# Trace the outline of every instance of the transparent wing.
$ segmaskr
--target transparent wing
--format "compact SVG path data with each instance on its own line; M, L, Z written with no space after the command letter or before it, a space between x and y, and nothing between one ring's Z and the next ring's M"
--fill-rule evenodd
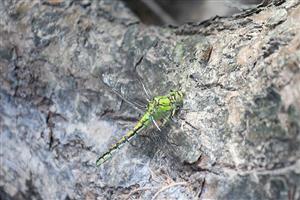
M166 113L165 120L157 121L157 125L160 127L161 131L159 131L154 123L148 127L138 134L136 136L132 141L130 141L131 148L132 153L140 154L138 155L143 156L147 156L153 159L157 155L164 155L169 157L169 159L179 161L177 160L183 161L185 160L187 151L191 145L190 140L187 134L182 131L179 124L175 122L170 119L170 115Z

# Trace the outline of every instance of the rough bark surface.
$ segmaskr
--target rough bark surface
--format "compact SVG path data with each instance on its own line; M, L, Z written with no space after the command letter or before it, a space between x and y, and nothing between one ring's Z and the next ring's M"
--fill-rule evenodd
M0 126L1 142L0 195L1 199L182 199L300 199L300 4L298 0L279 1L227 18L218 17L198 24L191 24L175 28L146 27L120 2L113 0L85 1L35 1L1 0L0 5ZM133 127L141 115L117 95L113 89L132 102L145 103L145 95L139 78L154 96L165 94L171 89L182 89L186 94L184 106L178 117L160 132L154 128L140 136L124 147L109 161L100 167L95 166L95 159L129 129Z

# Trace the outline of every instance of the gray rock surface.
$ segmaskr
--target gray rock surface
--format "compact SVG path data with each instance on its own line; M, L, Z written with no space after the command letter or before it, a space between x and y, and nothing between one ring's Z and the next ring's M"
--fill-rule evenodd
M268 6L258 8L227 18L217 17L201 23L174 28L146 27L119 1L111 0L89 1L66 1L52 0L30 1L2 0L0 4L0 137L0 195L1 199L294 199L300 199L300 4L298 0L278 1ZM178 117L160 132L152 128L121 149L111 160L99 167L94 166L97 157L134 125L141 114L116 94L114 90L130 101L146 105L146 97L140 79L153 95L164 95L171 89L182 89L186 94L184 106Z

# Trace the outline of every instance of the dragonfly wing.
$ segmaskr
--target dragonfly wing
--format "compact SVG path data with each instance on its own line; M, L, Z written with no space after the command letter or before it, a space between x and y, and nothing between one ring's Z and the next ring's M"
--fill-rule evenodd
M137 72L136 76L137 75L136 77L141 85L142 85L142 87L146 96L147 101L149 102L150 100L150 98L151 100L153 96L148 88L146 87L145 86L142 80L142 77L139 76Z
M106 88L115 94L120 98L134 109L140 113L144 113L145 109L146 109L146 105L141 105L135 102L131 101L126 98L119 92L115 89L113 88L103 81L102 82Z

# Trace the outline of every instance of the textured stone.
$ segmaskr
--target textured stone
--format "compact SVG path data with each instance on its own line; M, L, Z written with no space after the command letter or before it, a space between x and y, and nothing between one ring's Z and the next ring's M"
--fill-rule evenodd
M139 22L122 2L113 0L89 1L0 1L0 110L0 161L0 199L120 199L131 198L152 199L155 194L157 199L300 199L299 159L300 147L300 23L299 19L300 5L298 1L279 2L272 6L257 8L231 17L211 19L203 23L191 24L176 28L147 27ZM146 105L146 96L140 79L152 96L165 94L171 89L181 89L186 94L183 108L176 118L160 132L151 127L122 148L111 160L99 167L95 167L95 160L132 127L141 116L141 112L121 99L114 91L119 93L131 102Z

